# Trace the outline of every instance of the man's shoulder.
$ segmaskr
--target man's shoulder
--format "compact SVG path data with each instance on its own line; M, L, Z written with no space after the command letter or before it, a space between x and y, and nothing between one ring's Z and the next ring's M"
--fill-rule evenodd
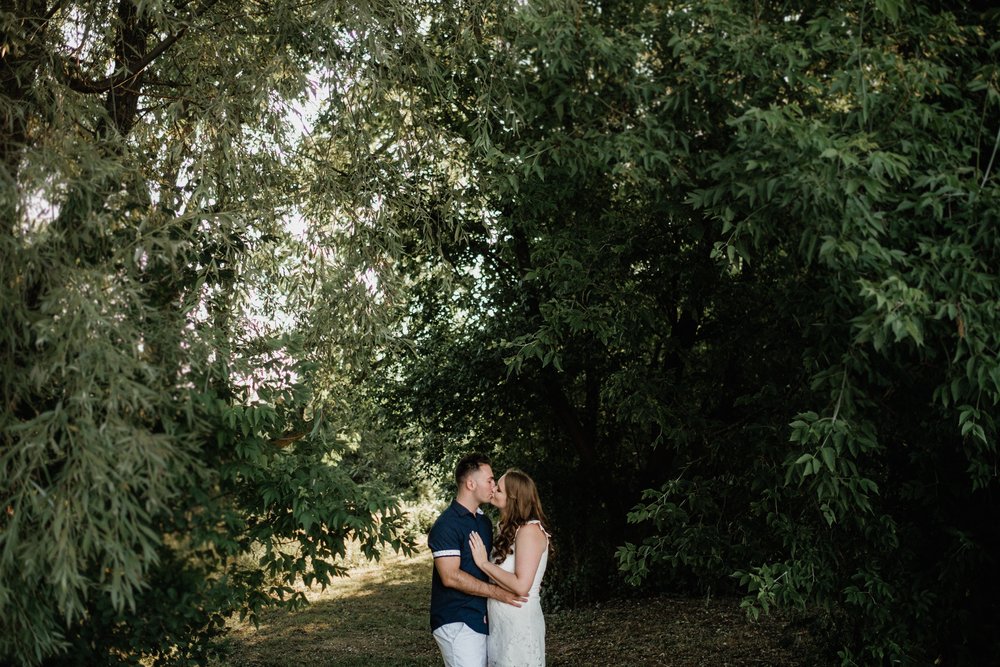
M446 525L451 522L457 517L453 511L453 504L451 502L436 518L430 530L432 532L441 527Z
M463 542L463 529L459 515L453 511L453 506L449 505L436 519L428 534L428 545L436 558L445 555L460 555Z

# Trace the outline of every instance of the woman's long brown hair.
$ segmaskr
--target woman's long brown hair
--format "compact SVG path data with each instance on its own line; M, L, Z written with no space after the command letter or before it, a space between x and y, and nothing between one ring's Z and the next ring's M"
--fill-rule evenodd
M539 520L546 533L550 532L548 521L544 513L535 483L527 474L516 468L506 470L503 476L507 498L506 506L502 509L499 524L499 534L493 545L492 556L495 563L502 562L506 556L512 552L517 529L531 520Z

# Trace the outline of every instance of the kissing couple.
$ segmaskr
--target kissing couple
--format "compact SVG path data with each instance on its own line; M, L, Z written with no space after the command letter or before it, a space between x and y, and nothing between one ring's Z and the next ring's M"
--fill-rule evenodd
M456 497L448 508L438 517L429 533L428 544L434 559L431 601L431 629L447 667L543 667L545 663L545 624L539 597L540 586L551 548L548 522L544 515L534 481L522 471L512 467L495 481L489 457L474 452L459 460L455 468ZM492 523L479 507L489 502L500 510L498 537L494 540Z

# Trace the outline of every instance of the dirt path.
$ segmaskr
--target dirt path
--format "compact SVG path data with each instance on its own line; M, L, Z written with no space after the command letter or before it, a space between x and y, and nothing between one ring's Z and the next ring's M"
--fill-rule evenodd
M438 666L441 662L427 625L431 563L430 554L422 553L410 559L391 555L380 565L353 568L350 579L339 580L325 590L307 590L310 606L294 613L275 612L262 617L259 629L244 625L235 625L227 642L229 654L217 667L321 667ZM756 665L787 666L820 664L808 636L788 632L780 621L773 619L750 624L734 600L694 600L662 597L638 601L620 601L546 615L548 664L552 667L672 666L681 667Z

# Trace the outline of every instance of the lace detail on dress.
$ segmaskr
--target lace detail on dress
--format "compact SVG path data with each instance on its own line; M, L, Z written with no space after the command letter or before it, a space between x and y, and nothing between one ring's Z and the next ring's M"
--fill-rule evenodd
M488 623L489 627L488 650L488 667L545 667L545 622L540 603L540 584L547 565L548 551L547 547L542 553L527 600L520 608L490 599L488 603ZM515 570L515 553L511 552L498 566L511 573ZM550 537L538 521L529 521L538 525L546 537Z

